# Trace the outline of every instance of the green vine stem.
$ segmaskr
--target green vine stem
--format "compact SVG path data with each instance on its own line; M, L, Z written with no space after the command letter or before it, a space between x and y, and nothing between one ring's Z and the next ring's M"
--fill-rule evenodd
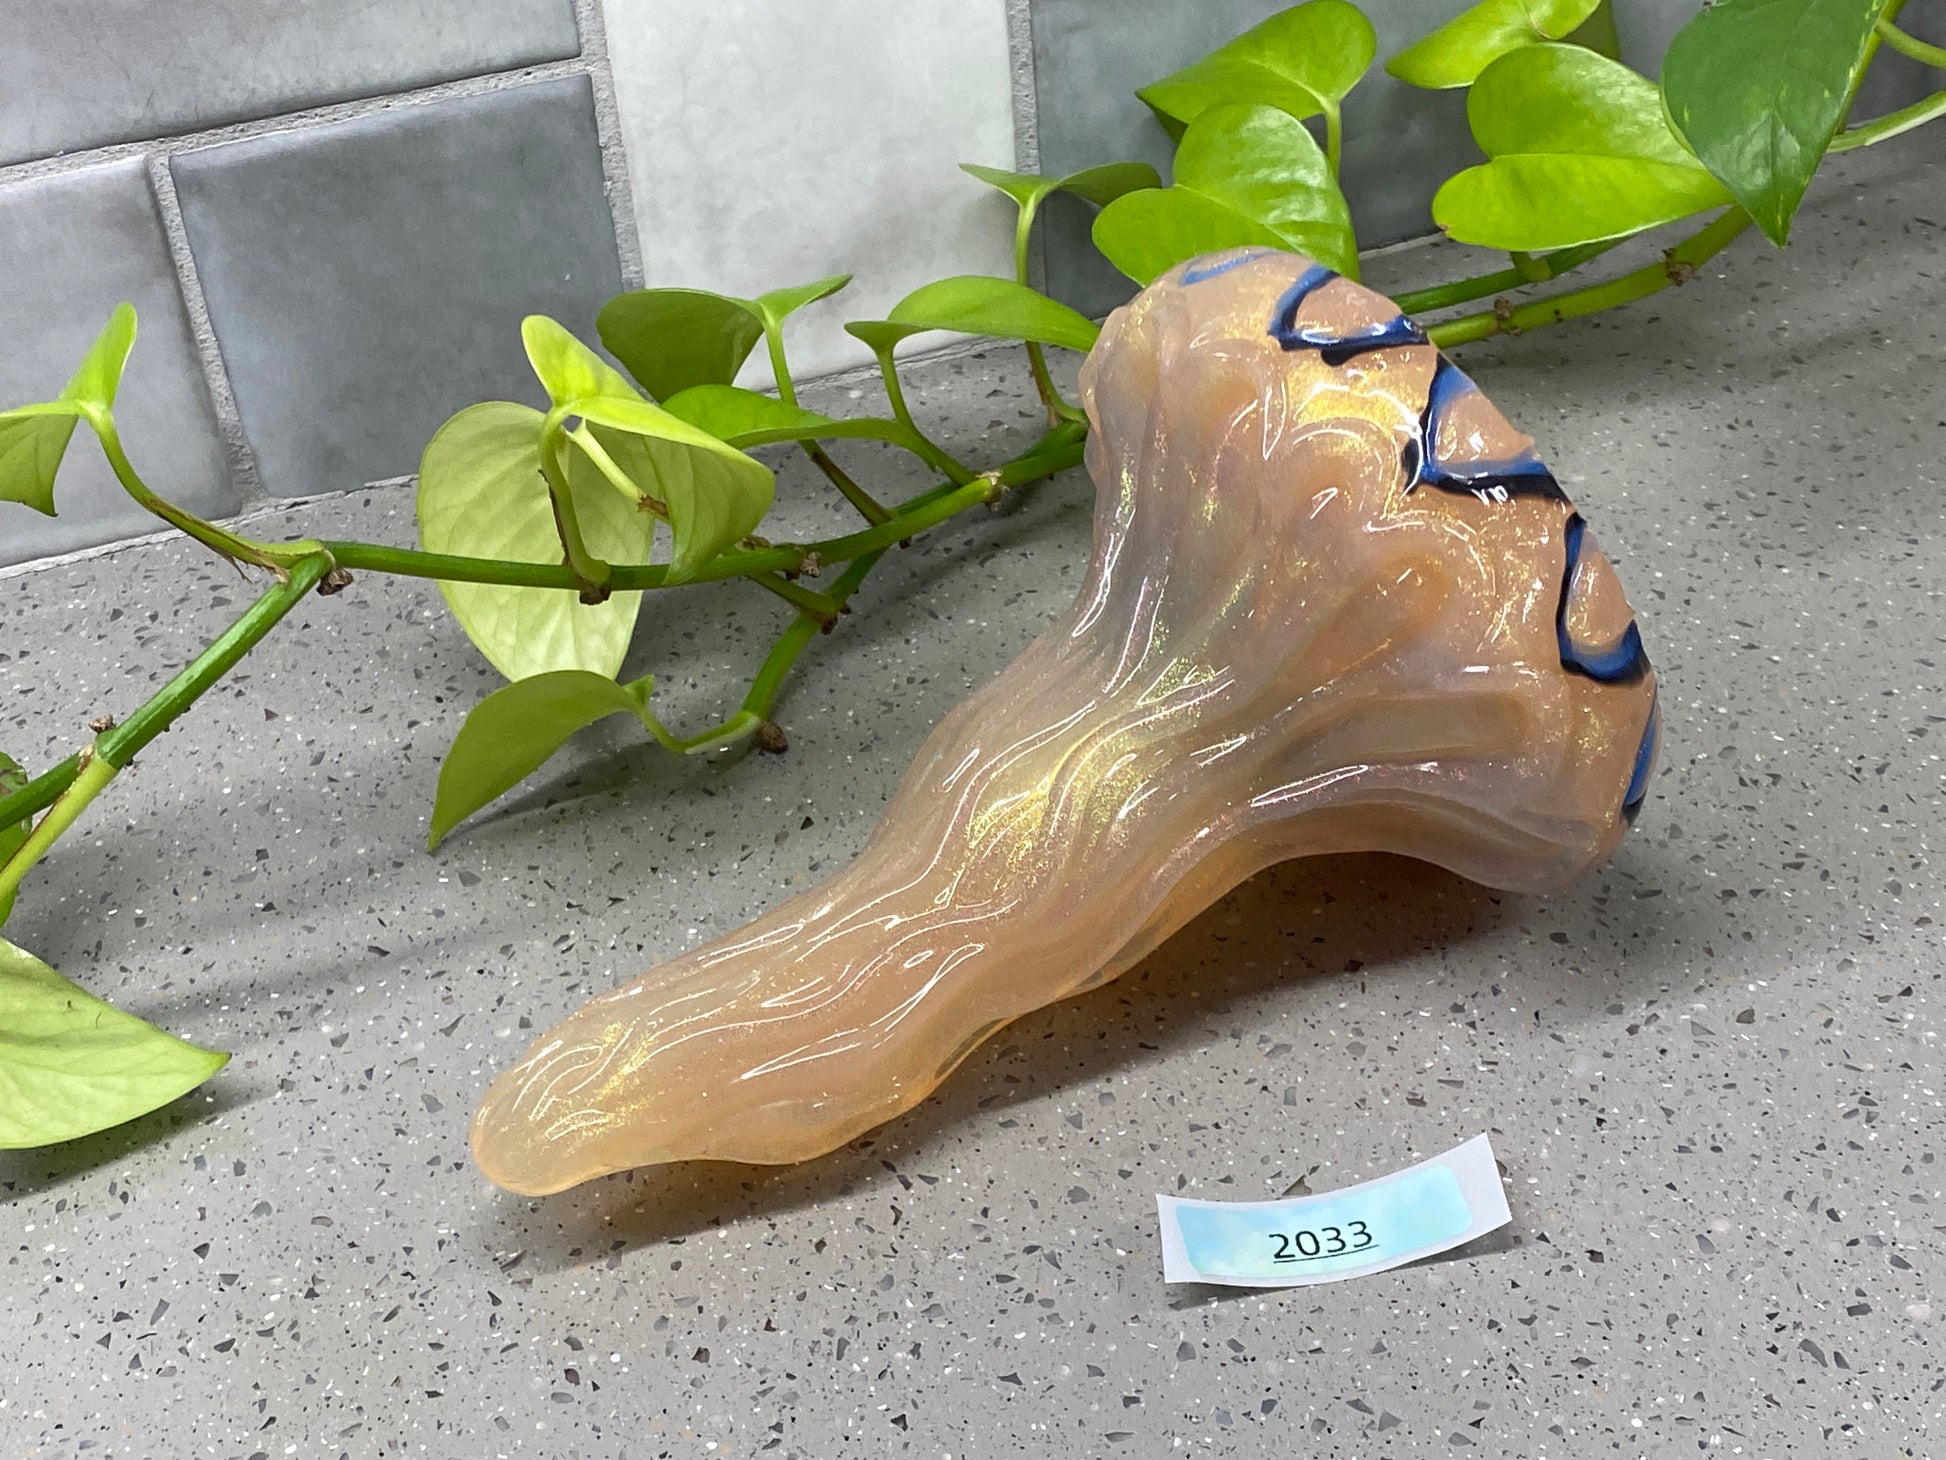
M138 505L235 564L246 563L263 568L283 579L287 575L291 565L303 552L248 540L202 519L159 496L144 482L125 452L111 411L88 410L82 414L100 441L106 457L121 486Z
M1544 255L1530 256L1528 271L1515 267L1399 295L1395 300L1406 315L1418 315L1471 302L1475 300L1559 277L1608 252L1626 240L1612 239L1565 248Z
M853 507L870 523L875 525L889 521L891 513L862 487L819 445L813 442L805 442L803 447L812 461Z
M1731 207L1693 236L1667 251L1662 260L1600 284L1531 301L1508 311L1487 311L1434 325L1426 333L1441 349L1560 322L1643 299L1672 284L1686 283L1698 267L1735 239L1752 221L1740 207Z
M749 574L750 581L764 588L803 612L819 620L822 627L828 627L835 622L841 607L831 596L801 586L775 573Z
M1874 29L1879 39L1896 51L1927 66L1946 70L1946 49L1931 45L1901 30L1887 18L1882 17L1875 25Z
M558 534L583 604L596 604L605 600L612 590L610 565L590 553L582 533L568 482L564 457L568 446L565 423L572 411L558 406L547 417L542 428L540 450L542 473L548 490Z
M1830 153L1839 153L1874 144L1895 137L1946 114L1946 90L1941 90L1907 106L1840 133L1826 150Z
M162 689L121 724L99 734L92 747L30 782L23 789L0 801L0 824L11 825L47 809L48 813L0 871L0 898L17 886L23 875L116 773L220 679L304 597L334 570L330 556L313 550L291 564L288 579L273 585L225 632L179 672Z
M974 480L974 474L956 459L942 449L918 428L911 414L898 375L892 345L874 347L874 353L894 417L925 450L919 453L931 467L959 485Z

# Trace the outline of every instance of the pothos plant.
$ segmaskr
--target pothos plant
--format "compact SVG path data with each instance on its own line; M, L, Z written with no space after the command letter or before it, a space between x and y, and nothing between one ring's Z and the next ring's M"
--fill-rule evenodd
M133 756L223 677L307 592L336 592L359 570L434 579L467 636L509 681L466 716L438 777L429 844L541 766L577 729L619 714L673 752L700 753L748 741L783 750L774 707L792 664L840 615L886 551L960 514L1078 463L1087 426L1048 371L1045 349L1089 350L1098 326L1029 285L1030 240L1040 205L1060 191L1095 205L1094 244L1138 285L1201 253L1244 244L1294 248L1356 278L1359 247L1339 183L1343 103L1376 59L1374 28L1349 0L1307 0L1139 93L1178 146L1168 187L1147 164L1117 163L1058 178L966 166L1018 206L1013 278L959 276L924 285L880 318L845 326L878 360L885 413L835 419L799 405L784 341L790 315L846 286L844 275L745 299L688 288L631 291L599 313L600 341L626 374L549 318L527 319L522 340L551 408L487 402L453 416L425 449L418 485L419 549L336 541L263 542L193 516L146 486L117 434L114 400L137 322L121 305L58 398L0 413L0 497L53 514L56 473L78 423L94 432L122 486L145 508L270 585L225 633L121 724L97 721L91 745L34 777L0 754L0 923L26 875ZM1845 123L1860 81L1881 45L1940 68L1946 55L1896 27L1905 0L1718 0L1673 38L1656 84L1620 62L1607 0L1485 0L1386 61L1386 70L1415 87L1466 89L1469 123L1484 160L1446 180L1433 201L1434 220L1454 239L1507 252L1507 267L1400 297L1436 344L1450 348L1615 307L1681 283L1753 223L1778 246L1824 156L1881 141L1946 113L1946 90L1860 126ZM41 1146L116 1124L173 1099L210 1076L228 1056L197 1048L93 998L25 951L0 940L0 1147ZM652 679L617 680L646 593L741 578L780 599L787 619L736 712L721 723L680 733L656 715ZM1045 436L1019 457L974 469L924 432L906 404L894 349L909 336L936 329L1022 342L1049 423ZM773 501L766 447L803 450L861 519L857 530L818 542L774 544L756 535ZM886 503L849 475L832 452L861 439L904 450L937 484ZM1701 215L1705 221L1649 265L1550 290L1637 234ZM760 342L777 383L774 396L734 384Z

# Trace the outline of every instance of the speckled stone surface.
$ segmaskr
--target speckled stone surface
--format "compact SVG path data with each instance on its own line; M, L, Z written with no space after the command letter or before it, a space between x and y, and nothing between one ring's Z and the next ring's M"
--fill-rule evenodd
M364 577L339 599L315 601L115 787L27 889L8 933L94 989L237 1058L204 1092L126 1129L44 1153L0 1156L0 1454L28 1456L1139 1456L1890 1457L1940 1454L1942 1369L1939 838L1945 705L1945 167L1922 135L1822 182L1787 254L1747 240L1690 286L1614 317L1473 349L1466 366L1531 431L1619 562L1663 678L1666 761L1638 830L1605 871L1548 900L1501 896L1405 861L1347 858L1274 869L1223 901L1122 982L1028 1018L987 1045L918 1113L804 1169L676 1168L532 1202L497 1194L466 1163L469 1106L541 1024L660 957L735 924L849 854L932 721L1036 632L1069 593L1086 536L1088 489L1078 473L894 555L837 636L817 644L783 709L791 753L682 763L603 731L430 858L420 849L440 753L490 678L424 587ZM1163 1287L1152 1193L1260 1199L1387 1171L1485 1129L1506 1166L1514 1224L1483 1250L1346 1284L1278 1295ZM77 743L87 715L129 708L242 605L233 573L167 545L0 578L0 745L39 764ZM731 702L779 616L760 593L689 589L647 612L639 651L685 719ZM1013 351L923 371L917 405L962 451L990 460L1034 428ZM290 512L289 529L405 539L410 497L377 491ZM788 467L786 527L814 528L816 480ZM1423 255L1377 261L1381 282L1453 262Z

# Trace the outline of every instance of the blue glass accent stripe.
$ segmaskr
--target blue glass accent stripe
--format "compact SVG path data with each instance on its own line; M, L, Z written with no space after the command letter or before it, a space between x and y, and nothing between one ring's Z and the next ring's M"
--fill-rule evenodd
M1182 285L1193 285L1222 275L1251 262L1269 255L1273 250L1255 250L1206 266L1200 266L1193 263L1185 268L1179 279Z
M1649 714L1635 758L1629 783L1622 804L1622 814L1625 821L1632 825L1644 804L1660 731L1659 694L1652 697Z
M1556 617L1558 650L1563 668L1606 684L1632 684L1646 676L1650 667L1636 624L1633 620L1617 643L1604 649L1588 650L1574 642L1566 622L1586 530L1585 520L1577 513L1570 513L1565 526L1565 565Z
M1280 299L1273 314L1270 333L1285 350L1317 349L1324 363L1337 368L1363 352L1430 343L1421 330L1401 314L1386 322L1364 326L1352 333L1337 335L1298 325L1296 317L1306 297L1339 276L1321 265L1312 265Z
M1529 496L1566 502L1566 495L1543 462L1531 452L1506 460L1465 464L1464 468L1450 469L1436 459L1436 445L1444 416L1458 400L1479 388L1471 379L1441 355L1435 370L1420 421L1418 441L1408 443L1402 456L1410 491L1423 483L1451 493L1495 497Z

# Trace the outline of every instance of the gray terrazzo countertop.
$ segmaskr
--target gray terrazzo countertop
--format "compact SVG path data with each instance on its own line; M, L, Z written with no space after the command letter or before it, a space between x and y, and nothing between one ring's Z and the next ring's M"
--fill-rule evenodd
M1071 595L1087 538L1090 486L1077 472L890 557L838 634L814 647L782 707L791 753L682 762L602 729L431 857L422 847L438 763L465 710L496 682L425 585L365 575L338 599L314 599L115 785L26 888L8 933L93 990L236 1059L204 1090L130 1127L43 1153L0 1154L0 1455L45 1457L1118 1455L1895 1457L1942 1454L1942 1164L1939 839L1946 726L1946 166L1925 134L1849 159L1819 184L1788 253L1747 238L1693 284L1615 316L1472 349L1464 363L1541 448L1620 564L1663 681L1664 761L1638 829L1602 871L1553 898L1503 896L1409 861L1346 857L1275 868L1222 901L1123 981L1026 1018L984 1047L921 1110L808 1167L656 1169L534 1202L496 1192L466 1159L470 1107L537 1030L588 996L752 915L850 855L932 722L1020 648ZM1486 1130L1507 1170L1512 1227L1455 1259L1292 1294L1164 1287L1153 1194L1259 1199L1367 1179ZM233 616L251 591L206 555L164 542L0 578L0 744L37 766L75 747L91 714L127 711ZM732 703L780 617L760 592L731 585L651 603L635 656L688 723ZM920 369L914 406L966 453L996 460L1035 428L1018 358L1009 351ZM410 492L380 488L291 509L258 531L410 540ZM816 528L827 491L788 465L780 536ZM1373 261L1379 284L1451 267L1435 250Z

